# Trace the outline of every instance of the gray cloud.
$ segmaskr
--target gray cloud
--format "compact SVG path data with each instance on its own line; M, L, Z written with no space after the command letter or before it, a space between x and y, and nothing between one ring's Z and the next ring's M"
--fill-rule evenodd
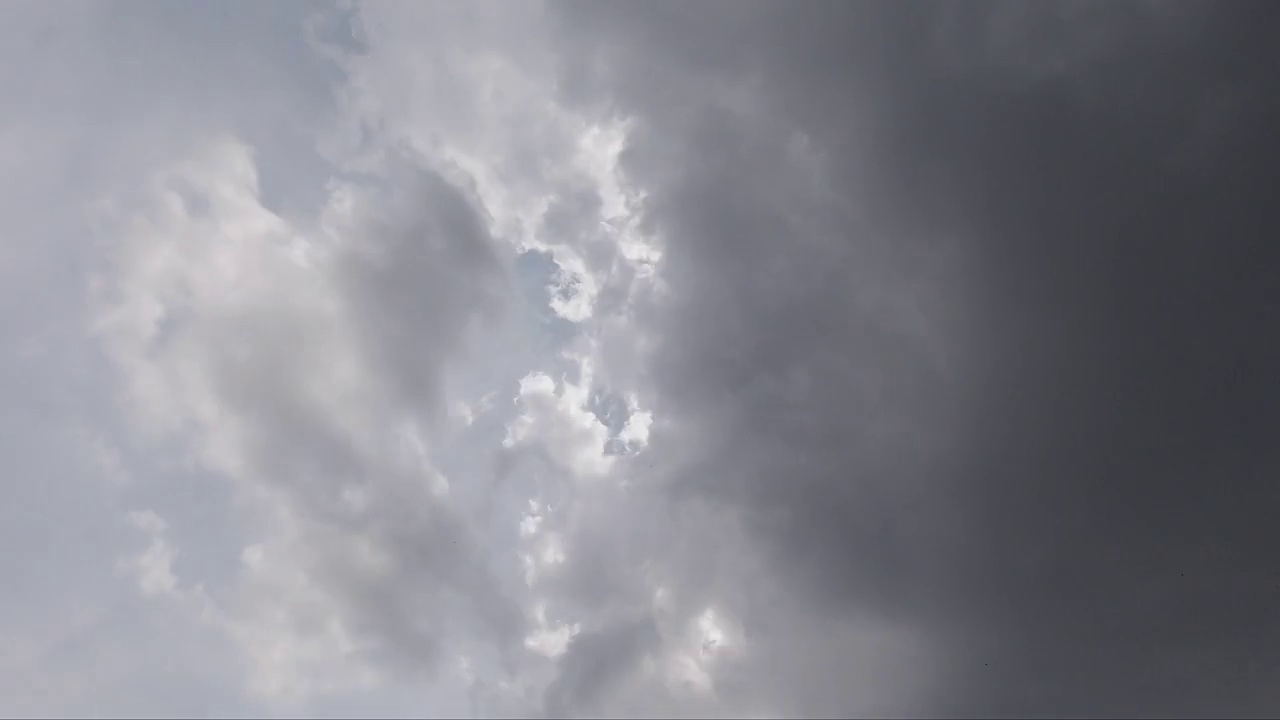
M661 345L648 360L659 425L650 447L655 456L689 458L674 475L678 491L734 509L796 602L832 617L857 612L897 619L942 640L943 667L925 711L949 714L1266 713L1276 706L1265 680L1274 661L1268 609L1277 586L1266 514L1276 495L1267 481L1276 388L1265 368L1274 352L1275 253L1267 247L1277 217L1270 205L1274 64L1265 39L1272 13L1262 5L1017 4L574 4L558 5L565 40L564 87L584 108L632 116L638 124L625 159L630 179L647 190L646 218L666 240L663 273L671 291L645 318ZM816 688L789 707L795 712L859 712L863 698L840 694L821 711Z
M4 417L0 456L13 475L56 479L6 484L4 570L27 582L3 607L32 624L2 654L10 710L214 707L250 713L285 708L317 715L410 713L575 716L1268 715L1280 707L1276 679L1270 426L1276 424L1275 255L1272 11L1263 3L790 3L514 3L182 6L15 6L0 33L0 87L23 113L0 122L3 179L0 266L6 393L35 421ZM151 605L127 600L109 568L132 574ZM128 549L118 564L76 544ZM129 515L143 533L128 545L120 517ZM85 599L45 611L48 597Z

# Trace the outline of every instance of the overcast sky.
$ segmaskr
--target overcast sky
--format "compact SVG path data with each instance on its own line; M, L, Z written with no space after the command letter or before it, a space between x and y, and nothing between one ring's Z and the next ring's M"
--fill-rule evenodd
M0 715L384 717L1274 716L1280 713L1280 351L1280 4L1232 2L536 2L24 2L0 5Z

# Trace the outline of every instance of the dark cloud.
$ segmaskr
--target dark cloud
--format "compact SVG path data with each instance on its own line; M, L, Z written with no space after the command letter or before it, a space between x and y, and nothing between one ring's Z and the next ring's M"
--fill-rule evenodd
M565 716L584 707L591 708L601 697L609 694L640 657L655 646L659 639L653 623L647 620L633 620L601 630L580 634L573 640L561 662L562 671L557 679L547 690L546 705L547 714L552 717Z
M663 274L672 292L646 309L642 324L663 339L650 358L648 381L658 401L651 453L681 459L671 490L733 507L804 606L825 614L867 613L924 628L943 641L945 670L930 691L928 711L950 715L1269 714L1280 708L1272 683L1280 664L1274 514L1280 335L1280 215L1275 210L1280 52L1271 49L1278 11L1263 3L661 3L556 5L564 41L562 88L576 103L636 121L625 166L648 195L645 215L667 243ZM816 707L797 697L793 710L838 713L856 700L835 694Z

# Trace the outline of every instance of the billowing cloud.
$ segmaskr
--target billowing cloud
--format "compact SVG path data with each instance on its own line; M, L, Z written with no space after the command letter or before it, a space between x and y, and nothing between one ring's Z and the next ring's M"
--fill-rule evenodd
M30 108L23 121L0 126L0 146L37 170L1 202L14 207L2 276L34 289L29 269L54 266L32 200L62 185L74 214L51 225L86 258L65 280L89 311L62 313L57 334L15 314L25 367L60 353L105 407L76 419L73 455L111 501L111 575L183 629L186 655L204 654L220 707L308 714L741 717L882 715L1263 714L1276 710L1270 474L1275 406L1275 236L1271 12L1260 5L750 2L355 4L228 9L206 43L179 49L195 16L156 10L98 27L90 11L23 11L60 49L37 80L0 70L0 82ZM83 147L85 173L64 182L74 152ZM137 65L144 47L174 62ZM104 609L63 613L101 625ZM103 128L65 121L96 111ZM206 74L208 92L180 92ZM108 93L116 73L136 82Z
M152 180L139 207L104 207L105 227L120 219L111 278L100 287L97 329L125 374L128 401L148 429L178 436L210 471L234 481L238 497L265 516L269 534L243 548L243 588L230 591L230 621L262 668L256 675L266 691L286 693L310 687L309 666L324 665L334 682L362 677L345 658L382 657L388 666L431 667L446 635L471 618L501 646L518 641L522 615L491 577L483 547L449 499L449 482L433 464L420 436L442 423L440 382L444 368L474 325L498 310L504 278L492 239L467 194L427 168L391 170L383 187L336 184L317 224L305 231L263 208L249 149L231 142L214 142ZM172 578L147 565L144 588Z
M807 686L788 708L792 713L862 712L884 698L891 712L992 714L1265 712L1276 700L1263 687L1271 655L1266 606L1275 581L1264 509L1276 496L1263 476L1274 463L1261 429L1271 424L1275 383L1252 368L1273 354L1274 252L1266 248L1277 217L1264 197L1275 160L1266 127L1276 111L1265 89L1276 79L1260 30L1274 21L1260 6L1215 7L1124 4L809 5L656 3L643 6L569 4L560 8L566 84L582 106L627 114L635 128L623 160L627 176L647 190L646 217L665 239L662 275L670 292L649 318L660 345L649 359L657 457L689 459L678 475L682 489L737 515L748 526L746 543L770 559L768 575L821 619L864 613L916 629L932 640L925 664L912 666L919 685L896 699L887 685L859 693L845 678ZM827 642L837 662L856 646Z

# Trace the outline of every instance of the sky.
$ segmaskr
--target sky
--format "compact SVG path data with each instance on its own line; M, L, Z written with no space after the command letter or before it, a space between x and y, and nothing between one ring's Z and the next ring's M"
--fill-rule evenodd
M1280 95L1279 6L1260 2L860 2L470 0L466 2L20 2L0 7L0 716L186 717L815 717L1276 716L1280 707L1280 252Z

